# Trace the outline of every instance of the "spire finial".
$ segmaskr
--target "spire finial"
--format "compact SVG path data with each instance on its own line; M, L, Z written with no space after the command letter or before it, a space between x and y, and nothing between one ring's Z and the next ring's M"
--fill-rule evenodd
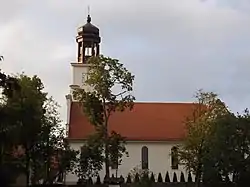
M91 22L90 11L90 6L88 6L88 13L87 22L90 23Z

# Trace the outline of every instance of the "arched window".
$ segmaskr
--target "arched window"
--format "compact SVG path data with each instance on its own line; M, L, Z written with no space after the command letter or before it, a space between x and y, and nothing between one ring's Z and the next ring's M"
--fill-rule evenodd
M178 169L178 161L179 163L178 158L178 149L175 145L173 148L172 146L171 153L171 165L172 169Z
M143 146L141 150L141 155L142 169L148 169L148 148L145 146Z

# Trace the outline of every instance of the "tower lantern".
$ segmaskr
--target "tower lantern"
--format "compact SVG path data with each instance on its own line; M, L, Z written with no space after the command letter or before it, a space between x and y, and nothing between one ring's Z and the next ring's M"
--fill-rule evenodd
M100 51L100 45L101 39L99 35L99 29L91 23L91 19L90 15L88 15L86 24L78 28L77 32L78 32L76 39L76 40L78 44L78 53L77 55L78 63L81 63L86 64L88 58L92 56L98 56Z

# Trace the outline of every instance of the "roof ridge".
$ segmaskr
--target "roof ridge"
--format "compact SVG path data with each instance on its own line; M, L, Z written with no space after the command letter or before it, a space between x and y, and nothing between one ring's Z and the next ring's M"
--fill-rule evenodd
M148 101L134 101L135 104L196 104L193 102L176 102L178 101L168 102L169 101L162 102ZM75 103L79 103L79 101L71 101Z
M133 103L144 104L194 104L194 102L184 102L170 101L164 101L162 102L158 101L160 102L154 101L136 101Z

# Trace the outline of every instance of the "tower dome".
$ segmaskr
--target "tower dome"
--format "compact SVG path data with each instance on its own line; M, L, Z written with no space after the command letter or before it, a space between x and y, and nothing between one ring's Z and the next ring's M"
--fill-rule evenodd
M78 28L78 35L83 37L83 40L87 42L95 42L100 43L99 28L98 28L92 24L91 23L91 18L89 14L87 18L87 23L84 25Z
M91 23L91 18L89 14L87 17L87 23L77 29L77 34L76 41L78 44L78 56L77 54L78 62L81 63L87 63L87 59L92 56L97 56L99 55L100 47L99 45L101 41L101 39L99 35L99 29Z

